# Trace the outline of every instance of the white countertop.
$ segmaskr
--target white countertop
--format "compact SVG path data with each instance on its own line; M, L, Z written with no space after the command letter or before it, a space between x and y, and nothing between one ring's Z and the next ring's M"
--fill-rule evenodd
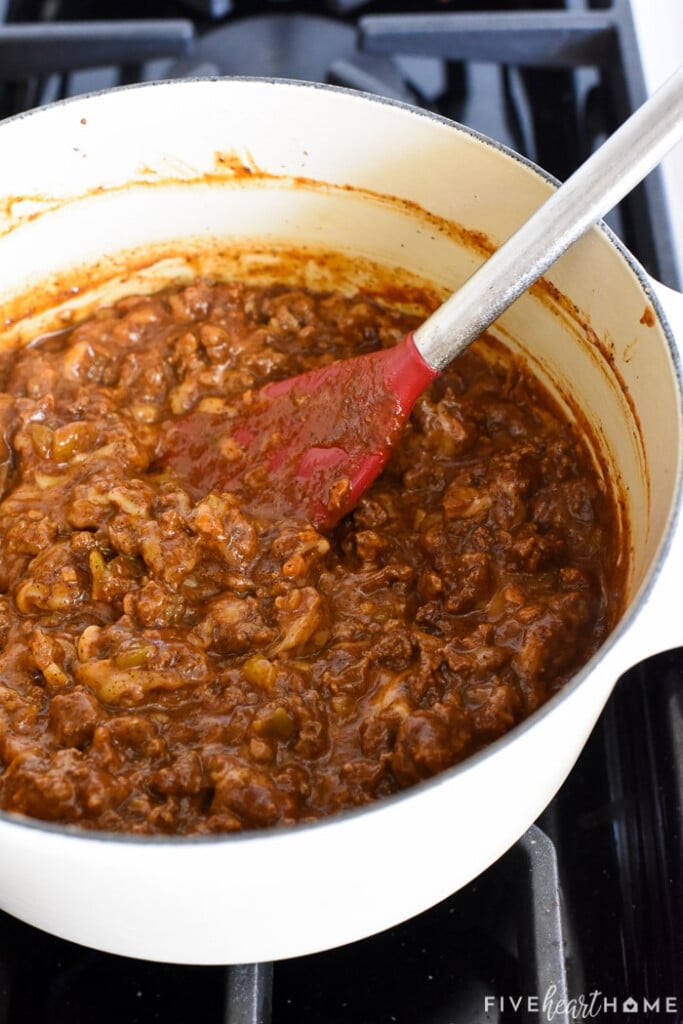
M683 0L630 0L639 40L646 82L650 93L683 62ZM663 171L682 276L683 278L683 143L679 145L663 162Z

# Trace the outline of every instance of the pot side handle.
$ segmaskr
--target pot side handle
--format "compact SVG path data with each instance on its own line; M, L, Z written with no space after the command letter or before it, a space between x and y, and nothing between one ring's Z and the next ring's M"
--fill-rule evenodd
M636 625L638 655L633 662L641 660L645 657L683 646L683 619L679 613L683 600L683 515L680 505L672 529L669 549L662 563L660 571ZM650 278L649 282L653 293L659 301L673 336L674 346L678 356L679 372L683 378L683 294Z

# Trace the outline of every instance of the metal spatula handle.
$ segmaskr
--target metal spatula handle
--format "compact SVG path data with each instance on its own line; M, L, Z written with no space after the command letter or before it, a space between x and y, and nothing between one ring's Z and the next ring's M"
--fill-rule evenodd
M532 284L590 227L608 212L646 176L683 137L683 64L666 83L620 127L483 265L471 278L414 332L414 342L425 363L440 371L478 336L521 294Z

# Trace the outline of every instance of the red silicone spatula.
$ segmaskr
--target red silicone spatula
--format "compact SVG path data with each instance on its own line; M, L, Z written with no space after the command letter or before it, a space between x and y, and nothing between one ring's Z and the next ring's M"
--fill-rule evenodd
M195 411L168 424L162 434L157 463L173 466L197 491L232 490L251 511L271 516L292 515L310 520L320 529L330 529L347 513L382 470L417 398L437 375L590 227L636 185L683 135L683 66L662 88L624 123L478 271L423 324L395 348L341 361L256 391L241 411L226 415Z

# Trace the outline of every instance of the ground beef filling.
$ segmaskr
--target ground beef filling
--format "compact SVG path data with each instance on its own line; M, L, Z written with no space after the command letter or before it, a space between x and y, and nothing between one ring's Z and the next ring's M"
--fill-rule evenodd
M472 349L421 399L389 467L351 515L326 537L305 522L251 517L230 492L191 493L180 478L154 465L161 422L195 408L220 409L253 388L338 358L395 344L414 323L404 315L360 296L199 282L151 297L127 298L66 332L0 358L0 418L6 445L0 455L0 807L32 816L106 830L181 834L226 832L313 819L374 800L440 772L494 740L541 705L592 655L616 617L614 515L578 437L534 379L507 355Z

